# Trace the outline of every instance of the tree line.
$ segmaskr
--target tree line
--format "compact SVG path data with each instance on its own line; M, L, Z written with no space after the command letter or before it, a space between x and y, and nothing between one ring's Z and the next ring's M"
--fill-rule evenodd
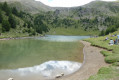
M51 28L63 27L66 28L72 27L78 29L76 28L81 27L85 30L83 31L87 31L91 30L91 31L95 30L99 31L102 26L107 27L104 29L102 29L100 35L106 35L117 30L119 26L118 21L119 23L119 17L110 16L102 15L94 16L93 18L81 17L79 18L81 19L75 19L71 17L67 16L68 17L62 17L58 15L57 16L55 12L51 11L40 13L36 15L35 16L30 14L31 13L27 13L22 11L17 11L19 10L15 7L11 7L6 3L8 2L3 2L5 3L0 3L0 24L2 24L2 32L6 32L10 31L11 28L16 29L17 25L21 25L20 24L16 18L17 17L23 20L24 22L25 23L21 26L24 27L23 31L22 31L23 33L27 32L31 35L36 35L38 33L40 34L48 32L50 29Z
M42 34L43 32L47 32L48 31L48 27L43 23L45 22L43 22L41 17L39 18L36 17L36 18L30 14L22 11L18 11L16 7L11 7L6 3L8 2L3 2L5 3L0 3L0 23L2 27L2 33L7 32L9 32L11 28L16 29L17 25L20 25L20 21L19 23L18 20L15 18L17 17L24 21L24 25L22 27L26 28L22 30L24 31L22 31L23 33L27 32L31 35L36 35L36 33Z
M7 2L4 2L3 4L0 4L0 22L2 24L2 32L6 32L10 30L10 28L16 28L16 21L12 13L12 9L8 5ZM8 16L6 17L3 15L4 13L5 12L5 15ZM3 12L3 11L5 11ZM9 17L7 18L7 17Z

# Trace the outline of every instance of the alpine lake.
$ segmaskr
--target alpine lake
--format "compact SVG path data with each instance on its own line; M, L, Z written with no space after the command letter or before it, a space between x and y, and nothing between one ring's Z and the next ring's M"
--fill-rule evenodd
M15 78L15 80L37 80L43 78L49 78L47 79L55 78L55 76L61 73L65 74L63 75L68 75L73 73L80 69L84 59L83 51L84 45L78 40L89 38L89 36L72 36L54 35L47 35L43 37L36 37L24 38L12 40L1 40L0 43L0 80L6 80L11 77ZM35 77L35 79L32 78Z

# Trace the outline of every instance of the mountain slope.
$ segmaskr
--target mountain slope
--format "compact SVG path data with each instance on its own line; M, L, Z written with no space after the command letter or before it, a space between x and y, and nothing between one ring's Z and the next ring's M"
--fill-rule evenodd
M53 33L54 30L56 30L55 32L60 34L63 32L59 33L60 30L58 29L63 28L61 29L64 33L66 32L70 33L74 32L70 30L78 30L76 31L78 32L73 34L80 35L80 33L83 33L95 31L99 32L100 31L104 31L106 35L107 34L108 34L110 30L112 32L116 30L119 26L118 21L119 23L119 2L110 2L98 1L94 1L90 3L83 6L76 7L62 8L64 7L58 8L59 7L53 8L45 5L40 2L37 2L33 0L0 0L1 2L5 1L9 2L9 3L11 7L16 7L20 12L20 10L23 11L30 13L34 16L34 21L35 21L37 25L42 26L42 23L45 27L47 26L51 32L49 33ZM107 32L105 31L108 30Z
M23 11L18 11L15 7L11 8L7 3L8 2L3 2L5 3L0 3L0 38L17 37L29 36L41 34L44 32L47 32L48 31L48 27L41 21L37 23L37 22L38 21L34 20L34 16L33 16L30 14Z
M12 7L15 7L19 10L25 11L30 13L34 13L32 14L37 13L43 11L47 11L52 10L51 7L47 6L42 3L38 1L39 2L32 0L0 0L0 2L5 2L5 1L9 3Z
M64 14L74 15L75 14L76 15L77 13L77 16L81 14L82 12L82 15L86 16L85 15L93 14L94 17L96 14L96 13L100 13L105 15L114 16L118 14L119 10L119 2L112 2L98 1L94 1L92 2L91 2L85 5L77 7L63 8L54 8L60 11L62 15L63 14L66 13Z
M89 8L93 8L98 10L106 14L112 15L118 13L119 11L119 2L114 1L116 2L110 2L98 1L95 1L91 2L91 3L84 6L83 7Z
M119 19L118 16L119 18L119 2L110 2L98 1L94 1L90 3L80 7L66 8L64 9L66 10L59 9L59 15L63 15L67 13L68 16L73 18L76 19L80 20L82 21L81 25L82 23L83 27L87 28L92 27L90 26L91 24L93 28L94 27L97 27L100 31L102 30L106 30L107 27L112 26L112 24L115 25L112 23L116 23L119 21L115 21ZM93 20L93 24L92 22ZM114 21L116 22L113 22Z

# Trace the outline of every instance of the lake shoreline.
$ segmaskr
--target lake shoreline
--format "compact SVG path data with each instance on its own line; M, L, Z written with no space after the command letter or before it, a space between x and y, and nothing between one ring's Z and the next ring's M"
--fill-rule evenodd
M105 66L109 65L105 63L103 58L104 58L100 53L100 52L102 49L91 46L90 47L90 43L83 41L79 41L85 46L82 48L83 49L78 51L82 51L83 56L84 54L84 59L83 64L80 68L79 70L72 74L65 76L61 78L58 78L58 80L72 80L76 78L78 80L85 80L81 78L86 78L87 80L89 76L94 74L95 73L96 75L97 72L96 71L99 71L97 69L99 69L101 65L102 68L102 65ZM21 38L14 38L17 39L32 38L35 38L33 37L23 37ZM5 40L11 40L8 38L4 38L6 39L2 39ZM31 79L30 80L34 79L37 80L36 78L38 77L34 78L34 77ZM98 60L100 57L101 61L100 60L98 61L97 58ZM41 79L41 78L38 80L43 80L45 79ZM96 53L97 54L92 54L92 53ZM96 60L99 62L96 63ZM96 65L96 70L95 70L94 70L95 69L95 67ZM90 70L91 69L92 69L94 72ZM87 70L87 71L84 70L88 69ZM99 58L97 57L100 56ZM93 63L94 63L96 64L92 64ZM94 68L94 69L93 69L91 68ZM89 67L89 70L88 68ZM73 77L74 76L76 77Z
M15 38L0 38L0 40L14 40L21 39L25 39L28 38L26 39L31 38L35 38L33 37L17 37ZM38 36L41 37L43 36Z
M38 36L31 36L19 37L12 37L0 38L0 40L12 40L21 39L25 39L37 37L46 37L50 35L40 35ZM54 36L74 36L74 35L51 35ZM79 35L82 36L89 36L87 35ZM75 37L76 36L78 35L75 35ZM91 37L91 36L90 35L90 37Z
M100 52L102 49L103 51L103 49L92 46L91 46L89 42L81 41L80 41L84 46L83 50L81 51L83 51L84 59L83 63L79 70L74 73L57 79L53 79L56 80L75 80L73 79L78 80L83 80L87 79L92 75L93 75L97 74L98 70L102 67L110 65L106 63L105 64L104 57ZM30 80L38 80L36 79L41 80L46 80L42 78L38 78L37 76L35 77L30 78ZM8 40L15 39L13 38L3 38L5 39L0 39L1 40ZM24 38L32 38L30 37L22 37L22 39ZM14 38L16 39L21 39L21 38Z
M55 79L56 80L85 80L89 78L91 76L97 74L98 70L102 67L109 66L109 64L107 64L104 60L104 56L99 52L103 50L103 49L92 46L91 46L89 42L81 41L79 41L85 45L84 50L83 48L84 60L83 65L81 67L78 71L70 75L62 77L63 78Z
M39 37L44 37L46 35L38 35L34 36L22 36L14 37L10 37L0 38L0 40L9 40L22 39L30 38Z
M34 37L10 38L5 38L1 40L8 40L6 41L1 41L1 45L0 47L2 51L1 52L1 53L5 53L5 55L1 54L1 63L8 63L2 65L1 69L4 69L3 71L1 70L1 77L0 79L6 79L10 77L11 77L18 80L25 80L26 78L32 80L37 80L37 78L41 78L39 79L43 78L37 75L38 74L33 74L31 77L36 79L32 79L26 76L21 77L20 75L21 75L19 71L17 75L13 73L17 73L17 70L20 70L22 67L22 71L28 70L25 72L29 72L29 70L33 69L33 72L35 72L40 71L40 67L39 70L34 70L36 67L34 69L34 65L41 64L50 60L64 61L83 62L83 57L81 58L79 57L83 56L83 51L84 45L81 43L79 41L80 37L81 39L84 37L76 36L45 36L47 37L45 38L50 38L49 41L48 41L44 39L45 37ZM54 77L58 74L61 74L60 69L58 69L59 73L56 70L57 74L55 74L53 74ZM68 68L75 67L75 65L74 65L70 67L63 67L68 69L70 71L74 68L70 69ZM72 40L73 37L73 40L77 40L76 42L74 41L70 41L68 40ZM68 74L62 71L65 75L69 75ZM9 62L8 62L4 60L9 59ZM23 39L25 38L33 38L31 39ZM9 74L9 70L14 72L10 72ZM18 40L13 40L15 39L20 39ZM44 53L42 54L37 54L39 53ZM53 53L51 54L46 54L48 53ZM3 73L7 74L5 75L5 77ZM45 76L43 76L47 78L49 77ZM13 56L14 57L9 57L9 56ZM59 39L58 41L55 39ZM53 39L54 41L50 40ZM43 40L40 39L43 38ZM61 40L62 38L63 40L63 41ZM60 55L60 56L57 55L61 54ZM8 55L8 57L5 56ZM78 70L77 68L76 72ZM43 56L45 57L40 57ZM15 70L16 72L13 71ZM40 48L39 46L40 44ZM77 64L79 64L78 62ZM66 63L65 65L67 65ZM80 64L79 66L81 66ZM28 66L32 66L30 67ZM29 74L31 73L27 73ZM48 56L50 57L47 57ZM32 60L33 59L35 60ZM27 63L29 64L26 64ZM32 67L33 66L33 68Z

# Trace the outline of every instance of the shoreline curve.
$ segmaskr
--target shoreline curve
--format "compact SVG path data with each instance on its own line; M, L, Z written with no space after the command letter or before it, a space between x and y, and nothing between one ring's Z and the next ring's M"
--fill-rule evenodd
M85 80L89 78L91 76L97 74L98 70L102 67L105 67L109 65L110 64L107 64L104 60L104 56L99 52L103 50L103 49L92 46L91 46L89 42L84 41L80 41L82 43L83 43L84 46L83 50L84 60L81 67L80 68L80 69L72 74L59 78L55 79L45 79L46 80ZM30 78L30 80L45 80L42 78L39 79L38 77L37 77L32 77L34 78ZM18 80L23 80L21 79L20 79Z
M79 41L84 44L83 52L84 56L84 60L82 64L82 65L79 70L74 73L70 75L65 76L58 79L52 79L55 80L85 80L89 78L91 76L97 74L98 70L102 67L105 67L110 65L108 64L104 61L104 56L99 52L103 50L103 49L92 46L91 46L89 42L83 41Z

